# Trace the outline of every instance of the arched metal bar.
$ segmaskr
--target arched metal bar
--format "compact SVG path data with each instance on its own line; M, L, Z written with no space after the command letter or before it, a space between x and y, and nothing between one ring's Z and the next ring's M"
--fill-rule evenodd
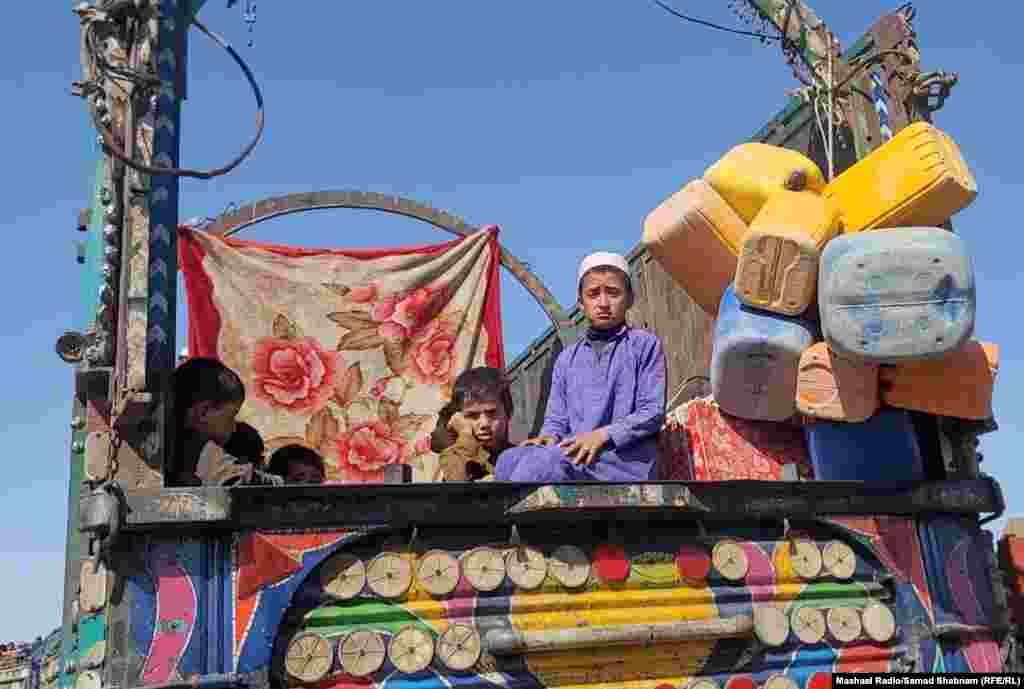
M292 194L264 199L241 206L221 215L203 228L206 232L227 237L255 224L281 216L314 210L344 208L373 210L401 215L422 221L453 234L464 237L480 230L457 216L410 199L371 192L353 191L319 191ZM574 327L558 302L537 276L503 246L500 246L500 259L502 264L538 302L558 331Z

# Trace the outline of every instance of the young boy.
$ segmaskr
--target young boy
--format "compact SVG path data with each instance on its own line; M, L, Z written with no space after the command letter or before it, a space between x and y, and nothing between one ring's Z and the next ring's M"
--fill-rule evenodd
M203 485L196 472L200 456L205 446L211 442L223 448L229 442L236 429L236 418L245 400L245 389L240 377L233 371L217 360L199 357L190 359L176 369L172 376L175 421L174 450L171 460L165 470L165 483L168 487Z
M578 300L590 324L585 337L559 354L554 366L548 403L541 435L501 454L495 473L496 480L531 482L590 481L642 481L655 479L657 436L665 418L665 357L657 336L625 325L625 314L634 301L626 260L620 255L601 251L583 259L578 274Z
M512 398L501 371L488 367L477 367L464 372L454 381L452 401L441 413L432 438L432 448L449 443L440 453L440 463L444 481L473 481L491 479L498 454L508 448L508 425L512 412ZM456 434L457 438L454 442L444 433L438 429L445 429Z
M319 454L310 448L296 444L292 444L280 448L274 452L269 462L268 473L282 477L285 484L322 484L325 479L325 470L323 460Z

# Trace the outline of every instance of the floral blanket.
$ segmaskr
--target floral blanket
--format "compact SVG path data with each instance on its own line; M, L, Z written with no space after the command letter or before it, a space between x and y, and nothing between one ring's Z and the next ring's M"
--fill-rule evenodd
M218 358L241 375L248 395L239 418L258 428L267 444L267 457L278 447L297 442L317 450L325 460L328 483L381 482L385 465L411 464L415 482L437 480L437 457L430 451L429 437L440 409L450 398L453 381L463 369L483 365L504 368L500 310L498 229L492 226L465 238L441 244L378 250L312 250L223 238L192 229L179 230L179 262L187 293L189 355Z

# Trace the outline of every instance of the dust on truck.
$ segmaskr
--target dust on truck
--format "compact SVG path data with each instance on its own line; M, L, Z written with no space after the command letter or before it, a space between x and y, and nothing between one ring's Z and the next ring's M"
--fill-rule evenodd
M170 413L167 380L175 364L174 321L178 179L188 171L149 169L160 159L177 160L183 61L160 57L178 50L190 18L184 3L164 1L79 8L85 39L85 95L100 127L121 134L105 141L89 211L83 213L83 332L68 333L57 346L75 372L67 573L59 682L64 687L224 688L249 686L572 687L819 689L829 686L831 672L993 671L1014 665L1002 656L1015 637L991 539L981 525L1004 510L998 483L977 471L976 435L990 427L919 412L912 415L925 473L910 480L861 482L814 480L799 425L726 418L708 397L714 321L643 248L628 255L638 299L628 318L660 334L668 356L670 424L662 434L664 480L639 484L414 483L401 467L387 467L383 482L321 486L164 488ZM914 121L929 119L935 102L917 65L908 8L882 18L844 57L845 66L898 62L908 79L889 91L885 123L874 107L855 109L836 128L847 146L825 145L809 102L797 98L753 139L801 153L838 175ZM582 314L564 311L538 279L504 248L499 260L542 304L553 325L508 366L516 409L512 434L520 439L538 431L554 357L579 336ZM211 241L279 215L329 207L373 209L405 215L470 239L478 230L459 218L414 201L358 192L316 192L267 199L233 210L201 229ZM165 86L146 107L116 95L108 62L121 59L140 90L154 74ZM723 481L708 464L725 456L733 473ZM702 431L727 443L698 453ZM96 39L106 40L107 62L95 60ZM869 68L850 78L870 92Z

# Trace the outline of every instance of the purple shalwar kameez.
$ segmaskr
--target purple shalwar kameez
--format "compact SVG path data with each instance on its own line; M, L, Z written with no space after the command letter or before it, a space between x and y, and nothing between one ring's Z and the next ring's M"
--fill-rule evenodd
M586 337L561 353L555 363L544 423L540 433L562 440L603 427L608 427L610 440L590 465L576 465L557 445L510 448L500 455L495 471L495 480L531 482L598 481L641 481L654 479L657 451L657 435L663 425L666 396L666 370L664 353L659 339L652 333L624 325L598 346Z

